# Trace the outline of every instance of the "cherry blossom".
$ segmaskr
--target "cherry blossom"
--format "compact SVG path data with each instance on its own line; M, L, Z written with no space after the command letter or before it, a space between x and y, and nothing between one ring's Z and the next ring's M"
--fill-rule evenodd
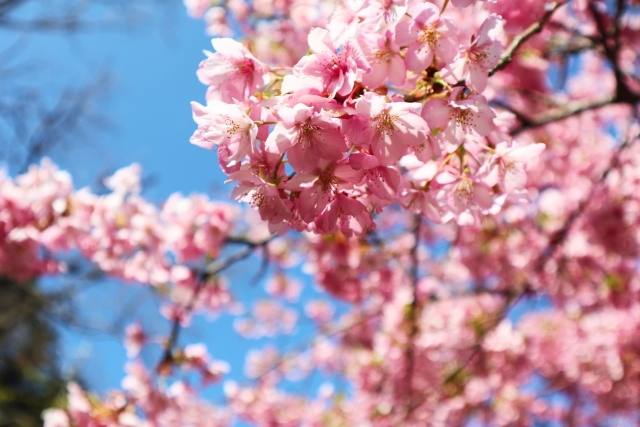
M161 205L142 197L138 164L118 171L105 181L109 191L101 195L73 187L71 177L47 160L16 177L0 175L0 275L21 282L65 271L64 254L78 254L109 276L152 287L171 331L183 329L204 313L211 323L212 355L189 334L147 335L153 325L137 322L128 327L123 342L131 357L120 389L96 395L71 382L61 405L42 414L47 427L92 426L216 425L298 426L635 425L640 391L640 285L637 262L640 251L640 174L638 56L637 1L605 2L414 1L237 0L207 5L186 2L192 15L213 14L215 31L243 32L247 45L219 38L197 74L208 87L205 106L194 102L194 144L216 150L235 200L248 203L245 210L196 195L173 194ZM244 339L245 360L217 360L222 326L230 323ZM225 396L221 408L202 398L203 384ZM248 285L254 263L264 286Z
M419 3L410 10L411 19L406 18L400 21L396 27L395 39L398 44L409 47L405 57L408 69L417 72L427 69L432 63L435 56L446 64L450 63L455 57L458 50L458 42L456 36L457 27L455 21L448 17L441 15L436 5L429 3Z
M383 166L387 166L396 162L403 154L406 146L413 146L422 143L427 137L428 129L425 123L417 113L419 105L407 103L387 103L383 97L370 93L357 101L356 109L364 121L364 131L370 141L373 153Z
M506 142L502 142L496 145L494 156L484 165L487 176L484 180L489 186L493 186L499 182L506 193L513 193L524 188L526 184L527 178L524 166L524 162L541 153L545 148L544 144L539 143L521 147L514 143L510 145Z
M296 172L301 173L311 172L317 166L320 159L333 160L340 160L347 149L346 143L339 130L340 124L324 112L314 113L312 108L299 104L291 108L284 107L278 110L278 114L282 121L278 123L265 142L266 149L272 152L281 154L288 153L288 160Z
M440 137L444 142L446 152L453 152L468 136L475 135L485 136L492 132L495 126L493 122L495 115L487 103L486 99L480 95L470 95L466 98L460 99L463 89L458 87L451 92L448 101L438 98L429 100L422 109L422 116L428 124L431 129L439 129Z
M467 78L468 87L478 93L483 92L487 84L488 72L496 66L500 59L503 49L500 39L502 31L503 21L499 15L491 14L483 23L471 44L462 48L458 58L449 66L444 68L443 77L453 83Z
M213 53L205 51L208 58L201 63L198 72L198 76L202 82L213 87L220 100L226 102L233 102L234 99L243 100L257 91L263 86L269 83L268 67L256 59L243 45L232 39L226 38L212 39L212 45L217 52Z
M299 75L306 75L318 78L323 82L324 88L331 98L337 95L344 97L348 96L354 87L355 79L358 72L366 72L370 70L370 66L356 40L349 40L345 45L340 47L340 53L336 50L330 38L327 30L320 28L315 28L310 31L308 40L309 46L313 54L303 58L294 66L294 72Z
M210 149L217 145L225 150L225 156L221 156L220 160L229 168L239 164L242 159L254 150L254 145L258 130L257 125L236 105L231 105L216 101L211 101L206 107L194 102L192 106L194 119L198 125L198 129L191 138L191 143L207 149Z

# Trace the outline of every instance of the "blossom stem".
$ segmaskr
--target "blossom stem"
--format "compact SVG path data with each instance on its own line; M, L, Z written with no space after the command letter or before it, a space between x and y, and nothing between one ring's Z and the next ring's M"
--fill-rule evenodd
M438 167L433 177L426 181L422 186L423 190L428 190L431 182L435 179L435 178L449 162L456 152L453 152L448 155Z
M495 152L495 149L492 148L486 145L485 145L478 141L476 141L477 146L478 145L485 150L492 154L496 153Z

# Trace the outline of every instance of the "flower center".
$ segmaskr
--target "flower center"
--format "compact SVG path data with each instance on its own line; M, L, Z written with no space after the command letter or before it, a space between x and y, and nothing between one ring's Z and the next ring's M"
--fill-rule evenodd
M473 123L474 113L469 110L465 109L457 109L456 120L457 125L463 127L467 127L472 125Z
M299 127L298 137L297 139L303 150L311 147L315 142L315 134L319 129L319 127L306 123Z
M423 28L420 34L418 39L421 44L428 43L432 49L440 36L436 29L436 25L434 24L429 27Z
M397 120L397 116L393 116L389 115L385 109L376 119L377 123L377 127L376 129L378 133L387 134L387 135L391 133L397 129L397 128L394 122Z
M318 182L323 192L335 192L337 188L338 181L332 171L322 171L318 178Z
M377 50L374 54L374 61L376 62L380 62L384 61L385 62L389 62L394 54L392 51L386 49L384 50Z
M470 203L471 198L473 189L473 184L471 180L467 177L463 177L458 183L455 190L456 194L456 198L459 204L466 206Z
M479 47L475 47L467 52L467 56L470 62L475 63L489 69L488 58L489 60L489 56L484 47L484 45Z

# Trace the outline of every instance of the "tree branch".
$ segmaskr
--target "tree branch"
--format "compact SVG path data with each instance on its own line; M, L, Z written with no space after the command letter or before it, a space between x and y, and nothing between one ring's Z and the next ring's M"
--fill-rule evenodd
M419 265L418 252L420 244L420 237L422 221L422 217L419 213L414 219L415 224L413 230L414 240L415 240L410 252L411 260L410 278L413 291L413 297L407 319L410 323L409 327L406 354L407 363L406 372L406 380L407 400L405 417L404 417L406 423L414 409L413 399L412 382L415 360L415 351L413 342L419 331L417 324L417 320L419 308L417 288L419 277Z
M222 260L212 262L203 269L198 275L198 281L197 286L183 310L177 318L173 320L171 330L166 342L164 351L156 368L156 372L162 373L169 369L174 360L173 355L173 350L177 343L181 328L180 323L182 319L193 311L199 295L204 288L208 280L240 261L245 259L252 255L255 249L259 247L265 247L273 238L273 236L260 243L254 243L247 240L229 237L227 241L235 243L242 243L247 245L244 249Z
M560 7L566 3L564 2L553 2L547 6L547 10L544 14L541 19L530 26L523 32L514 38L501 57L498 63L488 74L490 76L503 69L513 60L513 56L520 47L524 43L535 34L539 33L548 22L555 11Z
M558 121L580 114L587 111L600 108L615 103L615 99L611 98L605 100L593 102L588 104L575 104L569 109L564 109L560 111L553 112L537 119L528 119L523 113L517 112L510 107L499 103L501 107L513 113L521 121L521 125L510 131L510 135L514 136L524 131L549 124Z

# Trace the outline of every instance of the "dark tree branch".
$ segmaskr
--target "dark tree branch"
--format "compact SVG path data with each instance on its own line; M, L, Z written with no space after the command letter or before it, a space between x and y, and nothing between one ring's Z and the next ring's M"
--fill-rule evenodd
M551 18L554 12L567 2L553 2L547 6L547 9L542 18L530 26L519 35L515 37L502 55L497 65L493 69L489 71L488 75L491 76L497 72L504 69L513 59L514 55L521 46L523 44L530 38L541 31Z
M592 15L598 31L601 35L601 44L605 52L606 57L610 63L613 69L616 81L615 102L634 104L640 101L640 95L634 93L629 88L625 82L625 75L619 67L618 62L619 41L618 39L620 22L625 6L625 0L617 0L617 8L614 20L614 27L612 32L607 29L605 21L606 17L598 11L597 7L594 2L589 2L589 9Z
M513 113L522 124L510 131L511 136L515 136L524 131L539 127L558 121L580 114L587 111L604 107L612 104L616 101L610 98L605 100L584 104L573 105L571 108L553 112L544 116L532 119L527 118L523 113L517 112L509 106L502 104L498 104L503 108Z
M199 295L206 285L209 280L238 262L247 258L253 254L255 250L260 247L265 248L273 237L259 243L255 243L247 240L237 238L229 237L226 242L241 243L247 245L244 249L224 259L212 262L199 272L197 287L193 292L189 300L177 318L173 320L171 329L165 345L163 354L156 368L156 372L163 374L168 370L174 361L173 351L177 343L181 327L180 322L186 316L190 315L194 308Z

